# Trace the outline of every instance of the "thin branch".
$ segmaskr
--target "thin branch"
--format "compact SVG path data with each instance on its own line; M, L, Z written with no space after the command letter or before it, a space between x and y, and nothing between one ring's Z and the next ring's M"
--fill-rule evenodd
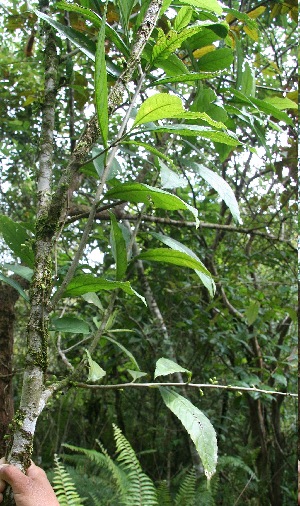
M274 390L267 390L261 389L254 387L244 387L228 385L213 384L209 384L203 383L197 384L185 382L178 382L170 383L172 382L160 383L130 383L103 385L99 385L76 382L74 386L86 389L96 390L101 389L105 390L108 389L139 388L150 388L169 387L192 388L196 388L201 389L205 388L212 389L218 389L241 392L252 392L265 394L272 395L279 395L287 397L293 397L297 398L298 394L291 393L287 392L281 392Z

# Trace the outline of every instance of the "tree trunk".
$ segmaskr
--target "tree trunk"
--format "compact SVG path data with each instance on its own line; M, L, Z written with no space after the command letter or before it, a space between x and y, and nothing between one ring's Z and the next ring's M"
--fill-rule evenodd
M8 425L12 420L14 413L13 388L12 380L13 378L13 352L14 336L13 331L15 316L15 305L19 297L18 291L6 284L0 284L0 456L5 455L6 446L6 442L4 438L8 431Z

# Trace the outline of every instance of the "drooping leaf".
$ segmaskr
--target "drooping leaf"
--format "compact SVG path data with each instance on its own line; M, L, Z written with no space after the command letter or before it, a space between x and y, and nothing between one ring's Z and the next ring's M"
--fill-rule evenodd
M176 265L182 267L186 267L198 270L202 272L208 276L210 276L209 272L201 262L192 257L188 254L184 252L176 250L172 250L165 248L155 248L153 249L149 249L141 254L137 257L143 260L161 262Z
M249 63L246 61L244 65L244 68L242 73L241 84L241 92L250 97L255 97L255 87L256 89L255 82L256 84L255 77L255 73L253 67L251 67Z
M227 182L220 176L213 171L207 168L202 165L193 163L193 167L195 167L200 176L217 191L220 196L224 201L230 210L232 214L234 219L239 223L241 223L241 219L238 204L235 196L233 191Z
M97 44L95 66L95 98L98 121L102 136L104 148L107 148L108 134L108 98L107 77L105 57L105 35L106 13L105 11L102 21L101 27L99 31Z
M228 132L218 131L204 126L184 124L166 124L168 125L156 126L150 126L144 127L141 133L147 131L151 131L159 133L166 133L164 132L173 133L174 135L189 136L198 136L202 138L208 139L214 142L218 142L232 146L237 147L240 143L233 132Z
M134 295L139 297L144 303L146 305L146 300L133 289L128 281L124 282L118 281L112 281L99 278L95 277L91 274L83 274L74 278L69 284L64 292L63 297L74 297L82 295L86 293L93 292L98 292L102 290L106 290L108 291L117 289L121 289L126 293L130 295Z
M201 261L198 257L190 248L166 235L159 233L152 232L151 235L153 236L174 250L180 251L185 253L199 262L203 265ZM195 268L195 273L198 275L202 282L209 292L211 297L215 296L216 287L215 283L210 273L209 275Z
M2 265L4 268L13 272L19 276L27 280L27 281L31 281L33 274L33 269L31 269L22 265L16 264L6 264L6 263Z
M87 292L89 293L82 294L82 298L87 302L94 305L99 309L102 311L104 310L101 302L98 296L95 292Z
M30 244L30 238L25 228L8 217L4 215L0 215L0 231L6 244L21 261L29 267L32 268L34 264L34 256L32 248Z
M181 0L181 3L191 5L189 6L195 7L212 12L216 14L222 14L223 10L220 4L217 0Z
M80 32L70 27L64 25L58 22L49 16L39 11L34 10L35 14L42 19L47 22L57 30L60 34L65 36L78 48L89 58L93 61L95 61L96 46L94 42L90 39Z
M28 302L29 302L29 298L21 286L18 282L0 273L0 281L4 282L4 283L9 285L17 290L20 295Z
M117 222L116 216L110 212L111 224L111 235L110 233L112 251L116 264L116 280L120 280L123 278L127 268L127 254L126 243L122 231Z
M159 376L164 376L179 372L187 373L188 379L190 382L192 375L191 371L187 370L187 369L182 367L173 361L165 358L161 358L156 362L156 366L154 375L154 379L155 379Z
M87 381L91 382L95 382L101 379L106 375L106 371L101 368L98 363L93 360L88 350L85 350L85 351L87 355L89 368L89 374L87 380Z
M168 210L172 210L185 209L190 211L194 216L197 227L199 222L197 210L183 201L178 197L160 189L139 183L123 183L125 184L117 185L106 193L106 198L114 198L136 203L152 204L156 207Z
M187 185L187 181L184 180L182 176L179 175L167 167L167 165L161 160L159 160L160 170L161 184L162 188L171 189L188 186Z
M289 125L293 126L293 120L284 112L270 103L265 100L258 99L254 97L248 97L239 91L232 88L230 89L237 99L239 101L253 107L254 111L261 111L268 115L272 116L280 121L282 121Z
M159 389L164 402L169 409L174 413L184 426L195 445L202 462L207 479L210 480L216 470L217 458L217 442L216 433L209 419L195 406L188 400L169 388L161 387Z
M106 335L102 335L101 338L109 341L116 345L119 348L126 354L132 363L139 372L140 368L136 360L131 352L124 346L119 342L112 338Z
M56 331L61 332L77 334L86 334L86 335L90 333L90 329L88 324L84 320L74 317L64 316L60 318L52 318L52 325L51 329Z

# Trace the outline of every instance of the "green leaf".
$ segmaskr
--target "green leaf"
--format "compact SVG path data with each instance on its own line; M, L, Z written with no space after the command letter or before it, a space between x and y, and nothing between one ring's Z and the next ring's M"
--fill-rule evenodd
M104 311L102 304L99 298L95 292L87 292L89 293L82 294L82 298L87 302L94 305L99 309L102 311Z
M208 276L210 276L209 272L201 262L192 257L187 253L176 250L172 250L165 248L155 248L153 249L149 249L136 257L142 260L162 262L179 266L198 270L202 272Z
M245 94L246 96L251 97L255 97L255 72L254 70L247 61L246 61L244 65L244 68L242 72L241 83L241 92Z
M159 158L166 161L167 162L172 166L176 169L176 167L172 159L163 153L162 153L154 147L148 143L141 142L137 141L123 141L123 144L131 145L136 146L142 147L144 148L155 155Z
M264 99L264 102L270 104L276 108L280 110L289 109L298 109L298 104L292 100L286 97L268 97Z
M279 120L284 122L289 125L293 125L292 119L284 112L278 109L278 108L264 100L261 100L253 97L249 98L245 95L239 91L232 88L230 88L230 92L241 102L253 107L255 112L258 110L263 112L268 115L270 115Z
M75 30L56 21L49 16L41 12L34 10L35 14L40 18L44 20L57 30L60 34L65 36L78 48L89 58L93 61L95 61L96 46L94 42L80 32Z
M226 48L221 48L206 54L197 60L199 69L202 71L210 72L214 72L222 70L228 68L233 62L234 57L232 49Z
M180 187L184 187L187 186L187 181L184 180L182 176L179 175L167 167L165 163L160 160L159 159L160 170L161 184L162 188L172 189Z
M105 371L99 366L100 365L93 360L92 360L91 356L88 350L84 349L87 355L89 367L89 374L87 380L91 382L95 382L101 379L106 375L106 371Z
M233 191L227 182L220 176L213 171L199 164L193 163L191 165L193 166L201 177L218 192L219 195L224 201L230 210L234 219L239 223L242 223L241 219L238 204L235 196Z
M90 333L90 329L88 324L84 320L73 317L64 317L58 318L53 318L52 323L51 330L68 333L79 334L86 334L86 335Z
M6 244L21 261L31 268L34 264L34 256L32 248L30 245L30 238L25 228L8 217L4 215L0 215L0 231Z
M107 77L105 57L105 34L106 12L105 13L102 20L101 27L99 31L96 51L95 72L95 97L98 122L102 136L104 148L107 148L108 134L108 98Z
M258 316L260 307L260 303L256 301L252 301L245 311L245 314L247 321L248 326L251 326L256 320Z
M164 84L173 83L178 83L176 82L184 83L184 82L188 83L192 83L195 81L212 78L219 74L218 73L200 72L198 73L193 73L183 74L172 76L171 76L156 80L155 82L151 84L151 86L155 85L156 86Z
M182 367L173 361L165 358L160 358L156 363L156 367L154 375L154 379L155 379L159 376L164 376L178 372L182 372L187 373L188 379L188 381L190 381L192 376L192 372Z
M159 93L152 96L145 100L138 111L133 127L137 125L151 122L162 119L173 118L191 120L201 119L218 128L222 128L226 129L225 125L221 122L217 122L210 118L206 112L195 112L185 111L181 100L179 97L165 93Z
M181 3L191 5L189 6L195 7L212 12L218 14L222 14L223 10L221 6L217 0L181 0Z
M93 292L97 292L102 290L111 291L109 290L120 289L130 295L135 295L139 297L144 303L146 305L146 300L133 289L128 281L125 282L105 280L100 278L95 277L91 274L83 274L74 278L69 284L64 292L63 297L74 297L82 295L86 293Z
M3 268L4 268L13 272L19 276L25 279L30 282L32 278L34 270L22 265L16 264L5 264L7 263L3 264Z
M127 372L132 376L133 380L133 382L142 377L147 376L147 373L146 373L139 371L128 369L127 368Z
M208 139L214 142L218 142L226 144L235 147L241 144L238 140L233 132L225 132L214 130L208 127L196 125L176 124L169 124L161 126L154 126L144 127L139 133L150 131L161 133L165 133L166 132L175 134L173 135L190 136L198 136L202 138Z
M103 153L103 149L100 149L96 147L95 146L92 150L92 157L98 156L93 160L93 164L99 177L101 178L104 170L104 167L106 159L106 153ZM107 176L107 181L114 178L118 174L122 171L121 167L117 159L115 158L114 158L111 164L111 166ZM89 172L92 174L92 171Z
M135 0L118 0L117 2L118 6L121 16L123 29L127 32L130 15L133 7L135 3Z
M15 289L16 289L19 294L28 302L29 302L29 298L21 286L18 282L0 273L0 281L1 281L9 285Z
M166 75L175 76L179 74L185 74L183 75L189 74L189 71L185 64L180 59L175 53L173 53L166 59L159 59L155 60L154 65L157 68L163 69L166 74ZM156 81L153 81L151 85L149 82L149 86L153 86L153 85L157 86Z
M216 433L209 419L196 407L189 401L174 391L164 387L160 387L159 389L164 402L169 409L174 413L184 426L195 445L202 462L206 477L210 480L216 470L217 458L217 442Z
M192 17L193 11L192 7L187 6L183 6L179 11L174 21L174 30L179 31L186 27L190 22Z
M199 223L197 210L183 201L178 197L160 189L139 183L123 183L125 184L117 185L106 193L105 198L112 198L137 203L144 203L149 205L151 204L156 207L168 210L172 210L185 209L190 211L194 216L197 227Z
M90 9L74 4L70 4L70 3L61 1L55 4L56 7L67 11L76 12L92 22L97 29L101 29L102 21L101 17ZM127 57L131 54L128 48L124 43L115 30L106 22L105 30L106 36L116 47L122 53Z
M127 256L126 243L122 231L117 222L116 216L111 212L109 212L111 220L111 243L112 251L116 264L116 279L120 280L124 277L127 267Z
M179 251L185 253L196 260L202 264L205 269L205 267L201 261L198 257L193 251L183 244L175 240L170 237L160 233L153 232L150 234L174 250ZM208 275L205 273L195 268L195 272L201 280L204 285L209 291L211 298L215 295L216 288L214 280L212 278L210 272Z
M126 355L127 355L130 360L139 372L140 368L136 360L133 355L127 348L117 341L109 336L104 335L100 338L107 340L111 342L121 349L124 353Z

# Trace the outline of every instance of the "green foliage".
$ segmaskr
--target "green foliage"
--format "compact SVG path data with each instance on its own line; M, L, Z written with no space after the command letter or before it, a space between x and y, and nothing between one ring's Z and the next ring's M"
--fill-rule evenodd
M77 492L74 484L70 476L67 472L64 467L60 462L56 454L54 457L55 463L53 483L54 490L58 499L60 506L83 506L83 500L79 496Z

